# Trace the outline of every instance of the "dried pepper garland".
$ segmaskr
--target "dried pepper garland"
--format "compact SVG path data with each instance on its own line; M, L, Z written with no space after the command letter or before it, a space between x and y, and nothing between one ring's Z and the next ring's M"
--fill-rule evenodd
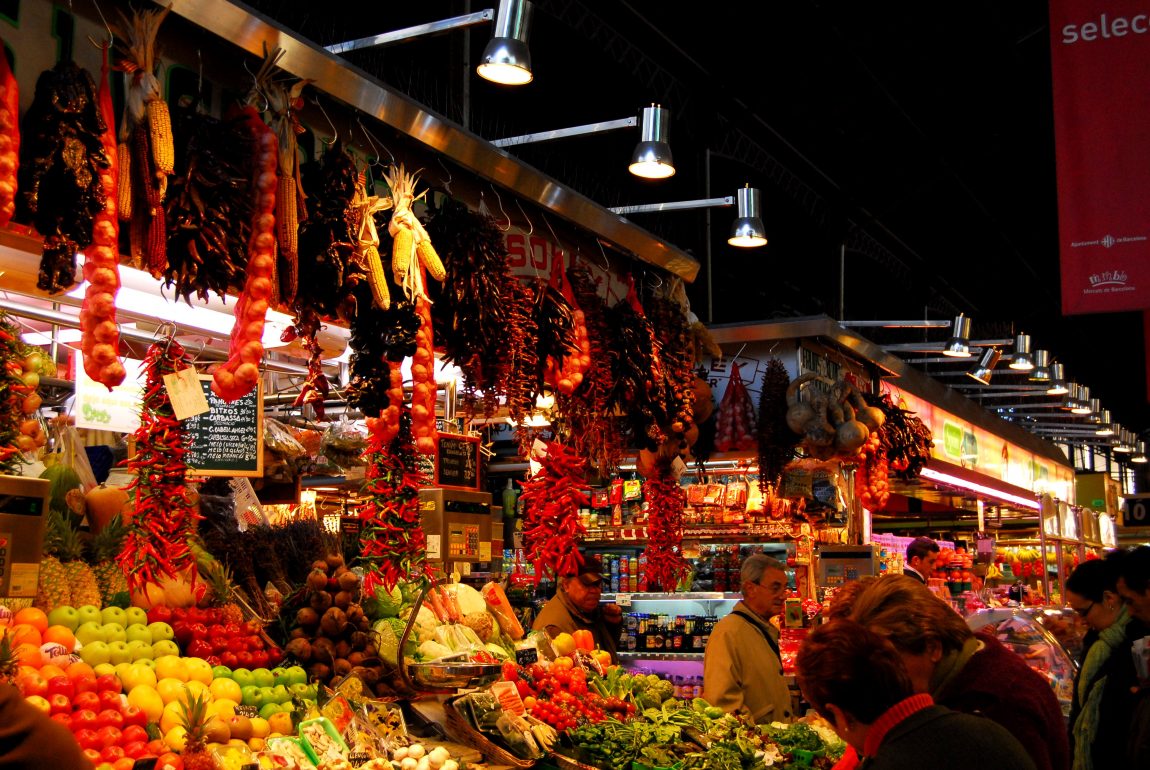
M514 282L510 287L512 291L506 299L508 321L504 344L510 367L506 395L508 415L521 425L535 407L539 369L538 346L538 328L533 311L535 295L531 288Z
M630 421L633 444L638 448L654 451L668 439L664 427L668 422L668 408L665 391L660 387L663 381L662 366L651 323L647 318L632 284L625 300L611 308L609 315L617 352L614 362L615 389L612 397L613 403Z
M757 438L758 442L759 482L761 490L765 496L770 486L776 488L784 467L794 455L793 451L799 436L789 429L786 422L787 405L786 394L790 381L786 368L779 359L773 358L767 363L759 402Z
M686 501L686 494L676 479L665 470L644 483L643 496L647 504L647 532L648 540L645 552L648 584L657 585L664 591L673 591L682 578L689 572L689 566L682 556L682 517Z
M127 577L130 589L136 591L165 577L177 579L189 568L194 575L195 559L187 544L188 537L194 535L199 517L185 480L186 429L183 423L176 419L163 380L164 376L187 368L183 347L173 339L151 344L145 358L146 383L142 397L141 424L135 433L136 455L128 461L129 469L135 477L127 489L135 492L135 508L117 561Z
M419 468L418 456L412 441L409 416L402 417L400 434L395 442L386 442L384 421L377 418L368 418L368 465L366 470L364 492L367 498L357 511L362 524L358 562L365 568L364 589L370 596L379 584L389 590L402 580L408 582L426 579L426 537L420 523L418 490L427 482Z
M585 477L585 460L567 447L557 442L546 443L546 455L533 457L542 465L540 471L526 481L520 499L524 505L525 514L524 537L527 558L535 566L535 581L539 581L544 575L557 576L573 573L583 562L578 550L578 544L585 534L585 528L579 520L578 511L581 505L586 505L589 499Z
M666 431L682 441L694 425L693 403L694 399L694 356L693 339L683 307L676 301L668 296L656 296L650 298L644 305L660 355L663 379L661 384L668 422L664 427Z

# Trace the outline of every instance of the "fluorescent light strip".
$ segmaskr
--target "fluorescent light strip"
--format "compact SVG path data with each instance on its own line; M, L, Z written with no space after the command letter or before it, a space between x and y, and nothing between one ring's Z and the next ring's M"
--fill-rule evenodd
M936 471L926 467L921 471L921 476L946 484L976 492L997 499L1035 510L1040 510L1040 504L1036 500L1024 498L1019 496L997 490L993 488L965 480L958 477Z

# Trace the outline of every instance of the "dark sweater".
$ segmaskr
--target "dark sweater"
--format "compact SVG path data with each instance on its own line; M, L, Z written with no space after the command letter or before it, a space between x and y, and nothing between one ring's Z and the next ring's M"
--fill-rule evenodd
M1147 628L1132 618L1126 628L1126 634L1122 645L1114 650L1103 665L1099 675L1107 677L1099 707L1099 717L1095 739L1091 752L1094 768L1118 768L1124 766L1128 749L1135 750L1139 732L1132 723L1140 698L1132 691L1138 684L1131 649L1134 640L1147 635ZM1081 710L1079 699L1080 674L1076 677L1069 724L1072 738L1073 726ZM1098 638L1097 632L1091 630L1084 639L1080 665Z
M1034 770L1034 763L1020 744L1002 727L987 719L951 711L936 705L912 714L887 732L874 756L863 760L857 770L969 770L980 765L998 770Z
M1066 721L1050 684L1018 655L1000 643L991 632L979 632L975 635L984 645L954 678L947 690L936 695L936 702L953 710L987 717L1005 728L1023 746L1039 770L1065 770L1070 766Z
M79 745L72 734L66 727L50 718L26 702L15 686L0 683L0 770L91 770L92 764L83 755Z

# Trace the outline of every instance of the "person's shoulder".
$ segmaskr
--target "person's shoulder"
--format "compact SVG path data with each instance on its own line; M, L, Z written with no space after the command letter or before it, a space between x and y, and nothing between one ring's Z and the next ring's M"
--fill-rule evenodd
M889 740L909 752L913 746L929 745L941 755L970 756L980 754L993 754L996 758L996 766L1002 770L1033 770L1034 764L1021 745L1006 728L986 717L960 712L938 705L934 705L913 714L891 730Z

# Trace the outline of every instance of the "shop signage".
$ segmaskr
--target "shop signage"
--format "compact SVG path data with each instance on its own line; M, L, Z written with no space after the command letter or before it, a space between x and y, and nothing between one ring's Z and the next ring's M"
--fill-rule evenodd
M1048 493L1059 499L1068 499L1073 491L1073 470L1035 454L924 400L909 393L896 391L891 399L903 408L914 412L931 430L933 437L932 456L950 463L961 466L1039 494Z
M143 361L126 358L122 359L127 374L123 383L109 391L106 386L91 379L84 370L80 352L74 352L72 368L75 373L75 399L73 409L77 428L83 428L133 434L140 424L139 414L143 388Z
M435 477L437 486L462 488L478 490L480 485L479 471L480 463L480 438L440 433L437 440Z
M263 430L262 385L236 401L228 403L211 391L211 376L201 375L199 380L209 405L209 411L184 420L188 437L188 451L185 458L190 474L213 476L242 476L263 477Z
M1120 521L1120 525L1124 527L1150 527L1150 493L1123 496Z
M1063 313L1068 314L1124 311L1150 308L1150 201L1144 193L1150 178L1150 142L1143 127L1150 116L1150 14L1144 0L1052 0L1050 7L1051 51Z

